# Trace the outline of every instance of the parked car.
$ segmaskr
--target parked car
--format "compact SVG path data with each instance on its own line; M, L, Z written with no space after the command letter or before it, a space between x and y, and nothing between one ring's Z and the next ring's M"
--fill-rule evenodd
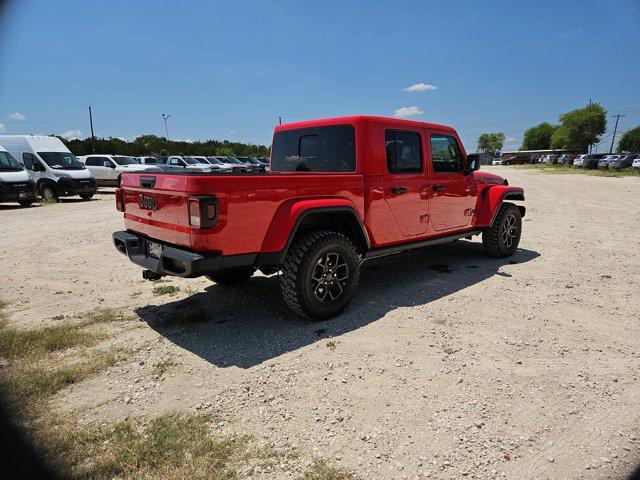
M572 166L578 168L582 167L582 166L584 159L587 155L586 154L583 154L576 156L572 164Z
M155 157L151 156L143 156L141 157L136 157L136 158L140 164L145 165L157 165L159 160Z
M506 159L502 160L502 165L512 165L530 163L530 159L528 155L524 154L520 155L515 155Z
M211 165L204 163L191 157L175 156L169 156L165 165L165 170L184 170L207 173L213 171Z
M199 162L199 164L210 168L213 172L228 173L233 173L233 166L217 161L209 160L209 158L204 156L189 156L184 158L188 161L194 161Z
M605 154L586 154L582 161L582 168L589 169L598 169L598 164L601 159L605 157Z
M15 160L13 156L0 145L0 203L7 202L18 202L21 206L26 207L32 204L35 200L35 183L30 174L21 163Z
M632 167L634 169L640 169L640 154L635 154L638 156L633 160L631 168Z
M295 313L317 320L332 318L346 308L356 293L362 262L407 250L458 240L482 234L486 254L495 257L511 257L518 247L525 208L511 202L524 200L524 189L507 185L505 178L486 172L476 172L480 163L467 157L455 129L447 126L389 118L359 116L302 122L275 127L270 174L246 176L202 176L192 182L166 171L141 185L142 174L124 174L121 188L116 190L116 208L124 214L124 230L113 233L114 247L144 269L143 277L150 280L166 275L190 278L203 275L220 284L236 284L249 280L259 267L264 274L278 273L284 300ZM421 145L429 145L431 166L426 168ZM356 137L359 149L381 153L367 157L356 154ZM433 194L424 195L424 182L433 186ZM407 174L422 178L422 182L408 182ZM380 194L368 196L373 189Z
M97 186L102 187L117 186L122 173L129 171L145 171L154 166L141 164L133 157L116 155L100 154L92 154L79 157L79 159L92 174L95 177Z
M619 158L610 162L609 161L608 169L619 170L629 168L632 166L633 162L638 156L638 154L621 154Z
M266 172L266 167L263 163L256 159L251 157L234 157L236 158L240 161L247 165L251 167L253 171L258 172Z
M557 163L558 159L559 156L556 154L549 154L542 157L542 163L555 164Z
M243 167L245 173L249 172L253 172L254 170L252 166L244 163L234 157L216 156L215 158L219 159L222 162L231 165L239 166Z
M20 163L27 169L36 183L37 193L48 201L57 201L59 197L79 195L83 200L89 200L97 191L96 182L91 172L73 155L59 138L51 136L29 135L0 135L0 144Z
M208 162L213 165L218 165L222 171L228 171L232 173L242 173L247 172L247 168L243 165L235 165L224 162L218 157L213 156L211 157L206 157Z
M492 165L501 165L502 163L502 159L500 158L494 158L492 161Z
M558 157L557 162L559 164L568 165L572 165L576 156L577 155L571 154L563 154Z
M598 165L598 169L608 169L610 164L611 163L618 160L623 158L624 156L625 155L615 154L610 154L599 160Z

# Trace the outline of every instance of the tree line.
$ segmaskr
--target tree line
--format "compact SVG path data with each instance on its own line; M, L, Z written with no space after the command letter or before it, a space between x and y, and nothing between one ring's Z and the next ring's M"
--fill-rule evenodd
M607 111L598 103L593 103L583 108L575 109L559 116L559 124L544 122L529 128L524 133L523 143L519 150L544 150L567 149L577 150L584 153L588 152L590 146L599 143L606 130L607 122L606 117ZM494 155L502 149L505 137L503 132L481 134L478 140L478 149ZM640 126L621 134L617 148L617 152L640 152Z
M213 155L234 156L270 157L270 148L262 145L255 145L238 142L212 140L188 142L184 141L174 141L153 135L144 135L129 141L111 137L107 138L92 138L67 140L59 137L74 155L103 154L108 154L132 156L153 156L186 155L211 156Z

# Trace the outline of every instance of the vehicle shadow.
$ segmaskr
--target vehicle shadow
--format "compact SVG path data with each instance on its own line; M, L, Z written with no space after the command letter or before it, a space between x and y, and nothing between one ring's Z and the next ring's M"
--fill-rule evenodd
M241 286L229 287L213 284L202 291L184 299L155 306L146 306L135 310L138 316L170 341L219 367L236 366L242 368L249 368L270 359L313 343L327 337L338 336L380 320L386 313L397 308L424 305L483 281L495 275L511 276L499 270L504 264L523 264L540 256L536 251L520 249L510 258L496 259L485 257L480 242L459 241L454 243L374 260L364 264L359 290L350 307L338 317L322 322L305 321L292 313L282 301L277 276L256 276Z

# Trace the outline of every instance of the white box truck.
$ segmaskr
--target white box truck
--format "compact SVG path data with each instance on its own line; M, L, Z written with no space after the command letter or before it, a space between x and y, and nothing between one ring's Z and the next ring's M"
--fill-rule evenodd
M36 183L37 193L47 201L57 201L58 197L79 195L83 200L89 200L97 191L96 181L91 173L67 148L59 138L51 136L27 135L0 135L0 144L30 172Z
M17 162L9 152L0 145L0 203L7 202L17 202L24 207L31 205L35 199L35 183L29 173L21 163Z

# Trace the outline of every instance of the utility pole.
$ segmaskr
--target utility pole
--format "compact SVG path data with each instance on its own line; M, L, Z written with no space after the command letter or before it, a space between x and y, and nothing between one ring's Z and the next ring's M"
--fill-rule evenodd
M616 136L618 123L620 118L626 116L624 115L619 114L617 115L612 117L612 118L615 117L616 119L616 121L613 134L611 143L609 151L609 154L611 154L613 149L615 138Z
M169 136L167 123L167 119L171 117L173 115L168 115L164 113L162 113L162 118L164 119L166 135L167 140L169 140Z
M90 104L88 107L89 113L89 117L91 134L91 138L92 150L94 154L95 152L95 138L93 126L92 115L92 107Z
M280 116L278 116L278 124L281 125L282 123L282 117Z

